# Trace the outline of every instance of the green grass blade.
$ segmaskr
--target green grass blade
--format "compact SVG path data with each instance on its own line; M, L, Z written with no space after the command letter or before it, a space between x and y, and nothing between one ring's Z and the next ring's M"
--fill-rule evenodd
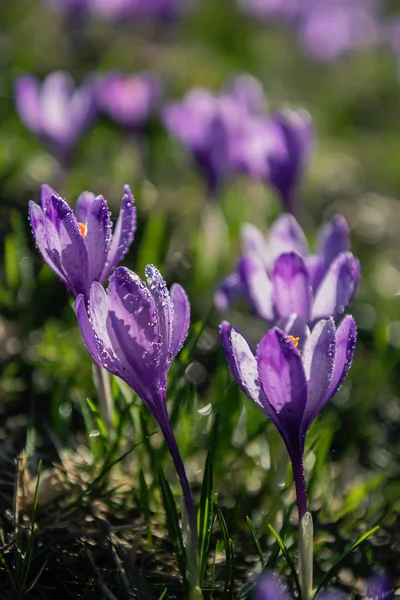
M268 524L269 529L274 536L291 570L293 578L297 587L298 595L299 600L301 600L301 589L297 573L293 562L283 541L281 537L278 532L274 529L272 525Z
M199 543L199 577L201 587L203 580L205 574L214 519L215 512L214 507L213 477L212 454L212 449L208 453L206 460L202 485L199 509L197 515L197 524Z
M36 514L38 503L39 488L42 470L42 461L40 460L38 464L38 470L34 496L31 517L31 523L30 527L28 545L26 554L24 562L24 566L20 582L19 583L19 588L20 592L24 592L30 569L31 564L33 559L34 543L34 536L35 528Z
M173 544L178 565L186 586L188 586L187 575L186 576L187 567L186 554L178 517L176 504L169 485L162 471L160 469L158 477L161 493L166 516L167 525L170 537Z
M260 545L254 526L251 520L247 515L246 517L246 521L250 531L255 547L260 559L262 567L265 568L265 562L261 546Z
M266 564L266 568L271 570L275 568L276 562L278 558L280 550L280 546L277 540L273 548L270 556ZM291 521L291 517L293 506L291 506L287 511L281 528L280 535L281 539L284 540L286 533Z
M230 538L226 522L220 507L216 505L217 516L220 523L223 540L225 548L226 560L226 574L224 590L224 598L228 599L232 597L233 592L234 580L234 556L233 543L231 538Z
M352 544L347 548L337 560L328 572L324 576L319 584L314 596L316 598L321 589L326 585L335 574L345 558L352 552L356 549L379 529L378 524L367 531L363 534Z

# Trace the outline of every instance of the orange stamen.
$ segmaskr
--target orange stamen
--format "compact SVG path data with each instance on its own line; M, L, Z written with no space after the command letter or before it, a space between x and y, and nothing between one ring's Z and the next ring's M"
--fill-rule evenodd
M85 223L79 222L78 223L78 224L82 238L86 238L85 237L87 231L87 227Z
M298 346L300 337L299 339L299 337L295 337L291 335L288 336L289 338L293 343L297 348Z

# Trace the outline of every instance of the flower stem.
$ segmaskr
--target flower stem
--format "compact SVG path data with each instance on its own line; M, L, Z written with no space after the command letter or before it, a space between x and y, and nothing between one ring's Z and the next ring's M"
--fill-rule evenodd
M298 547L300 567L300 581L303 600L310 600L312 594L313 582L313 524L312 517L310 512L306 512L299 524L299 538Z
M108 433L111 431L113 419L113 399L111 391L110 378L109 373L95 362L93 362L93 378L98 394L100 415L107 429Z
M295 459L292 459L292 464L296 494L296 499L298 510L299 522L302 520L307 511L307 500L305 478L302 456L302 450Z
M182 459L170 424L168 416L158 422L163 434L176 469L179 479L183 495L184 504L187 515L189 527L188 554L188 565L189 581L194 590L198 585L198 542L196 516L192 495Z

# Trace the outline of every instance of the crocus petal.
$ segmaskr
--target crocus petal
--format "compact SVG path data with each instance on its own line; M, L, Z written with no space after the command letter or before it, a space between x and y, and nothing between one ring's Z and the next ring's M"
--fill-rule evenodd
M303 357L303 363L308 385L308 395L306 408L304 414L302 426L304 434L307 431L312 421L318 413L319 406L328 389L332 379L335 360L335 335L336 331L333 319L321 320L315 326L304 348Z
M69 105L70 125L70 136L71 142L76 140L79 136L95 119L97 112L96 108L94 84L89 79L78 88L74 90L71 96Z
M136 228L136 210L132 193L129 186L124 186L124 193L122 198L120 211L119 215L112 238L111 245L108 253L107 262L101 277L102 280L106 279L121 260L126 254L133 239Z
M309 273L311 285L314 293L320 284L324 276L329 265L326 265L324 260L322 257L315 255L309 255L303 258L308 272Z
M118 375L118 360L116 357L111 339L109 335L107 325L109 310L109 300L107 294L102 286L99 282L93 282L90 291L88 304L90 316L90 323L93 331L95 344L98 354L99 360L99 364L113 373ZM93 348L93 339L88 336L87 343L88 348L92 354L91 346ZM80 325L86 326L84 315L81 314L81 320ZM78 305L82 312L82 299Z
M145 268L145 274L148 284L149 289L154 301L158 315L159 329L160 337L162 341L162 352L166 360L168 360L171 346L172 333L173 306L166 283L158 269L153 265L147 265Z
M321 409L326 403L340 388L346 376L351 365L355 350L357 333L355 320L351 315L347 315L343 320L337 329L335 338L336 340L336 349L334 367L330 384L319 409Z
M27 75L25 75L18 78L15 85L15 97L16 107L20 117L27 127L39 135L41 131L40 116L40 87L37 79Z
M169 365L160 364L160 345L164 346L163 340L160 341L156 307L152 296L142 280L133 272L123 267L118 267L110 278L108 290L110 305L110 312L108 326L108 331L116 353L124 366L120 376L128 382L144 401L150 405L158 398L163 396L163 389L166 383L166 374Z
M61 250L61 263L64 271L67 277L67 284L71 292L76 296L80 293L86 295L89 293L88 286L88 256L83 238L75 216L66 202L58 196L52 196L51 201L58 217L58 237ZM51 240L49 240L49 247L51 244Z
M255 592L255 600L291 600L291 596L288 591L284 589L283 585L280 579L272 573L268 573L261 576L258 581L256 585Z
M237 273L233 273L225 278L221 283L214 296L214 301L217 308L222 311L227 310L231 305L234 302L244 295L245 295L245 286L240 275Z
M318 241L318 254L323 257L327 268L340 253L350 251L350 237L349 228L346 219L341 215L336 215L332 220L321 229Z
M62 267L60 257L60 253L55 253L54 248L50 249L48 239L46 225L46 218L40 206L31 200L29 203L29 217L34 237L37 245L41 253L43 258L57 275L62 279L65 280L65 274Z
M42 83L40 93L41 115L41 124L43 129L43 133L59 143L68 143L70 134L71 126L69 115L69 102L74 86L73 80L69 74L63 71L55 71L47 76Z
M255 226L249 223L242 224L240 231L240 235L242 250L244 254L250 253L254 253L267 265L269 257L268 256L268 246L264 236L260 230Z
M108 207L106 201L102 196L98 196L91 204L87 215L86 228L86 232L84 236L84 241L88 256L88 276L90 281L99 280L101 276L107 257L110 244L110 235L111 224Z
M190 305L189 300L185 291L181 285L175 283L171 287L170 294L173 305L173 321L171 345L170 350L173 356L176 356L182 347L187 336L190 322Z
M227 360L232 374L242 391L270 417L272 412L267 403L261 388L258 376L256 359L254 353L243 335L237 330L231 326L228 322L224 321L221 325L221 337Z
M85 191L80 194L77 200L74 212L78 222L86 224L88 218L89 210L92 204L95 199L95 194L89 191Z
M293 417L300 426L307 399L307 383L300 353L289 337L281 330L274 328L264 336L259 345L257 359L259 380L270 405L278 416Z
M272 285L263 263L257 255L249 254L240 259L238 263L238 270L246 289L247 294L255 310L260 317L269 321L273 319L272 296Z
M50 212L52 209L52 204L50 201L52 195L58 195L56 191L50 186L46 184L42 184L40 189L39 198L39 203L42 209L46 216L54 219L55 212L51 216Z
M156 352L156 343L159 329L157 320L153 317L156 313L156 306L152 296L144 283L137 274L124 267L118 267L110 278L108 293L113 311L116 315L126 327L126 333L136 345L140 346L143 352L153 356ZM132 361L138 358L132 355Z
M346 252L339 255L331 265L327 273L317 291L315 298L311 316L313 323L317 320L331 316L335 319L341 316L346 309L353 297L359 281L359 262L350 252Z
M270 250L274 260L283 253L296 252L301 256L306 256L309 252L309 247L303 230L295 218L289 214L284 214L277 219L270 230L269 239Z
M76 304L76 311L78 322L84 342L92 357L98 364L103 365L98 349L99 338L96 338L94 331L90 322L84 298L82 294L77 297Z
M309 275L303 259L298 254L294 253L283 254L276 260L271 277L273 289L272 293L274 305L278 314L282 317L287 317L294 313L301 317L304 321L308 322L310 317L311 297L311 288Z

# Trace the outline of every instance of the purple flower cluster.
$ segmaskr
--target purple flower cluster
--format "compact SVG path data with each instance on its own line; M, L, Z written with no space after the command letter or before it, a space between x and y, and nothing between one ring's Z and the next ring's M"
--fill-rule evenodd
M84 341L93 359L98 365L127 382L148 407L161 428L180 480L190 527L191 537L189 552L194 553L197 546L196 519L189 485L183 464L169 420L166 399L167 375L172 362L180 350L188 334L190 318L190 304L184 289L175 283L169 292L160 272L151 264L146 267L147 286L135 273L124 267L118 267L111 276L107 293L102 285L126 253L132 241L136 227L136 212L130 188L125 186L118 220L113 235L108 206L103 197L85 191L79 196L74 213L68 204L47 185L42 185L39 204L30 201L29 213L33 234L43 258L76 298L76 312Z
M308 55L318 60L325 61L335 60L343 54L350 51L370 46L380 41L382 31L379 12L379 4L374 0L237 0L240 7L245 11L259 19L284 21L296 30L300 44Z
M149 73L124 74L117 72L111 72L98 77L91 77L76 89L69 74L62 71L57 71L48 75L41 84L36 78L29 75L21 75L15 82L15 100L17 112L26 126L46 143L54 155L64 166L68 165L73 151L80 138L99 113L103 112L127 130L140 130L145 126L155 111L161 96L161 82L156 75Z
M247 300L258 316L272 324L278 324L295 314L305 323L310 325L323 318L340 318L352 300L358 285L360 275L359 262L350 251L350 242L348 225L344 217L338 215L322 228L318 237L316 254L311 253L302 229L293 216L287 214L279 217L270 230L268 241L255 226L248 224L244 225L241 232L242 244L242 254L237 263L236 272L228 276L221 284L215 296L216 305L221 310L227 309L236 299L243 298Z
M287 210L293 212L295 191L313 145L313 129L310 116L304 111L282 111L270 114L266 114L266 102L260 82L249 76L242 76L233 82L231 86L218 96L203 88L197 88L190 91L182 101L174 102L167 106L164 112L164 123L170 134L181 142L191 153L194 160L204 174L210 194L214 194L220 185L232 174L242 172L271 184L280 195Z

